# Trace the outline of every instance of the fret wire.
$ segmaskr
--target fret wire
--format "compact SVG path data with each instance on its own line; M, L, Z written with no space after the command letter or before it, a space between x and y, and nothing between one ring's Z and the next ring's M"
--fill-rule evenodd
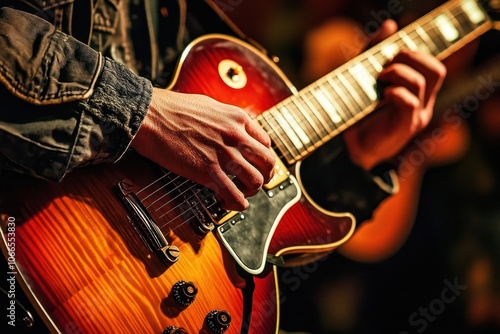
M364 57L360 62L364 67L364 68L370 76L371 85L371 89L373 89L374 99L372 102L376 102L378 99L378 94L377 87L378 83L377 82L380 71L377 70L372 63L367 57ZM380 65L381 69L383 68Z
M314 101L316 101L316 100L311 90L311 86L309 86L305 88L303 99L309 109L310 110L314 113L315 117L320 121L320 123L325 129L329 133L334 130L331 128L330 123L334 126L333 122L327 120L318 108L314 105ZM312 99L307 96L311 94L312 98ZM327 118L330 119L330 117Z
M311 95L314 107L318 110L323 118L327 124L331 124L334 131L337 127L337 124L343 122L343 119L330 101L328 97L321 88L318 84L315 84L313 89L313 85L309 86L308 88Z
M373 54L367 58L370 63L377 73L377 74L381 72L383 68L382 64L375 58Z
M452 19L450 19L449 14L445 12L437 17L434 21L439 31L446 42L451 44L460 38L461 35L459 30L454 24Z
M417 46L419 50L422 50L429 54L433 55L435 51L435 46L430 40L430 38L428 42L425 41L423 36L422 36L416 29L408 33L409 38L412 39Z
M282 128L277 121L273 113L277 111L277 107L271 109L265 114L268 116L266 119L273 130L274 134L279 138L283 145L282 153L286 156L287 161L293 161L295 156L298 156L293 151L295 148L286 134L282 131L277 131Z
M374 65L373 61L375 61L375 57L374 59L372 54L371 56L365 57L364 57L360 62L364 64L365 68L375 81L376 81L378 76L380 72L383 68L381 64L377 62Z
M354 85L360 88L359 90L354 90L354 92L358 91L362 91L363 95L357 94L362 99L357 101L359 105L359 110L352 116L357 116L362 110L367 108L371 105L378 100L377 83L377 78L380 72L383 68L382 63L377 58L377 53L368 56L363 58L354 66L361 66L368 76L368 79L360 79L357 77L350 71L345 76L354 89L352 82L354 81ZM384 60L388 60L386 56L379 52L378 55L381 56ZM362 85L360 82L366 83L367 80L371 82L371 84L366 84ZM377 70L376 66L377 67L381 70Z
M305 132L298 122L293 116L283 103L280 103L277 107L273 116L284 131L284 132L291 142L298 154L293 155L296 157L300 156L311 147L310 139Z
M350 101L346 101L343 97L343 93L340 89L338 85L335 81L336 77L330 77L326 79L328 80L327 81L334 90L342 103L347 107L343 110L348 110L351 115L350 119L351 118L352 118L357 114L357 110L354 106Z
M436 27L434 22L437 16L428 14L402 30L410 30L410 34L411 33L415 32L424 43L427 46L423 48L428 48L432 55L436 55L440 53L443 49L443 47L437 44L433 38L429 34L430 31L436 32ZM453 7L454 4L448 3L443 6L449 7L449 11L453 8L457 8L457 6ZM442 36L441 32L439 32L438 36ZM441 12L446 12L446 9ZM431 49L432 45L435 47ZM428 25L427 29L424 28ZM429 25L432 27L429 29ZM445 43L443 44L447 47ZM416 26L416 28L412 27Z
M364 109L366 108L373 102L367 94L357 79L354 75L344 75L344 76L349 84L353 89L352 94L356 96L360 109Z
M328 98L330 102L339 113L339 115L342 119L344 124L348 121L349 121L350 117L346 113L345 108L341 107L338 101L341 97L337 95L337 98L335 98L334 94L336 95L335 91L326 87L327 82L325 81L321 84L318 83L319 90L320 88L324 93L324 95Z
M337 77L338 77L339 81L342 83L344 88L347 92L347 94L351 96L356 103L358 107L357 109L361 109L364 108L362 102L362 100L355 90L344 75L343 73L339 73ZM349 89L349 85L351 89Z
M430 36L429 31L435 32L437 29L432 21L428 21L423 24L414 24L418 28L413 29L413 33L416 33L420 39L424 42L424 46L419 49L426 49L430 51L432 55L437 55L443 48L437 44L434 39ZM425 26L432 26L429 28L425 29Z
M294 96L295 97L285 101L283 103L289 112L293 114L295 119L299 121L298 123L308 136L310 141L312 140L313 144L312 145L319 141L321 137L319 135L316 129L316 124L313 124L311 119L308 113L302 112L297 106L296 100L300 97Z
M401 30L397 33L400 35L401 39L404 43L410 50L414 50L421 49L419 50L423 49L417 45L405 30Z
M286 152L287 150L282 140L277 133L273 129L268 119L268 118L270 111L267 111L257 116L256 120L260 122L259 123L266 131L271 138L273 143L280 151L281 152Z
M303 105L304 104L298 103L298 98L294 99L291 99L292 103L294 104L296 109L303 115L303 117L307 119L308 123L312 126L316 133L319 141L320 140L328 134L327 130L324 126L314 113L309 113L304 110ZM304 101L301 98L300 101Z
M287 121L287 123L290 127L293 131L297 135L302 132L308 133L305 130L308 125L304 125L305 120L302 113L296 113L297 110L291 100L297 99L296 95L289 98L291 99L286 99L280 103L276 106L281 115L291 121ZM296 127L293 125L298 125L299 130L295 130ZM282 109L285 109L285 113L282 112ZM291 116L293 117L286 117ZM292 107L292 109L289 108Z
M452 15L456 18L455 19L459 26L462 30L466 29L463 34L462 36L464 36L470 33L475 30L478 26L476 23L472 22L470 18L465 11L463 7L459 7L461 8L454 8L450 11Z
M433 35L433 40L438 47L440 52L441 52L449 47L448 46L453 43L447 41L444 37L442 33L437 26L435 22L432 22L432 27L428 30L435 35Z
M423 26L419 26L415 31L422 40L423 40L424 44L428 46L430 51L433 56L437 55L440 51L438 47L430 37L426 31L421 27ZM431 50L430 46L433 46L433 49Z
M445 13L445 14L458 32L460 34L459 35L455 40L455 41L468 34L464 31L464 27L463 24L460 23L457 18L457 15L452 14L451 10L449 11L451 12ZM460 9L458 8L453 8L454 9L451 9L456 11Z
M374 88L376 80L368 71L364 66L362 60L354 66L349 68L345 76L349 82L356 92L360 92L357 95L360 97L363 104L362 108L364 109L377 100L377 96L376 91ZM357 86L360 89L356 89Z
M352 110L356 112L353 116L356 116L362 110L370 106L374 101L372 101L363 88L357 81L357 77L356 79L349 70L347 70L337 76L339 80L347 90L349 93L349 95L353 97L359 107L353 106ZM357 92L361 91L366 95L362 96ZM353 89L349 89L348 85ZM358 86L358 89L354 88ZM373 78L375 81L377 79Z

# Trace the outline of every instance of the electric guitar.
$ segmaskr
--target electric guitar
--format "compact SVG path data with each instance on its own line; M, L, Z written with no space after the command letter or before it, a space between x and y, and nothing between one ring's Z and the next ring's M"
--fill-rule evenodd
M169 89L186 93L199 93L246 109L270 135L279 158L274 178L256 195L250 199L250 208L243 212L228 212L222 209L211 192L196 183L173 174L129 151L120 162L110 166L93 166L72 172L58 185L15 175L2 175L0 208L4 254L8 262L8 277L15 277L29 297L51 332L72 333L277 333L279 326L279 291L276 265L288 266L312 260L336 248L350 238L356 227L356 218L349 212L334 212L317 204L320 200L314 192L315 184L328 180L317 171L328 170L329 165L319 166L315 157L329 140L373 111L377 103L376 77L384 64L403 48L424 49L442 59L494 26L488 4L472 0L448 2L326 76L298 92L270 60L253 46L231 37L220 35L206 35L192 42L182 55L175 77ZM10 285L10 292L15 293L15 286Z

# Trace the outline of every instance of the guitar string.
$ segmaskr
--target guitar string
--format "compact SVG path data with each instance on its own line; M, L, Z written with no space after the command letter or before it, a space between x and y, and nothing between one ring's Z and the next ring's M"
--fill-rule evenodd
M166 205L170 204L174 200L181 196L196 186L196 183L191 186L172 199L164 203L153 211L150 213L155 213ZM388 42L379 44L378 49L372 49L375 51L369 56L373 56L381 64L380 60L383 59L387 61L387 57L382 55L380 48ZM168 175L173 173L168 172L164 175L147 186L140 190L137 194L141 193L150 187L155 184ZM161 189L165 187L173 182L179 178L178 176L145 197L142 201L147 199L151 196L156 193ZM174 191L180 189L180 186L176 186L172 191L168 192L152 203L148 205L148 209L152 205L157 203L157 202L170 194ZM262 117L270 126L270 131L267 132L271 135L273 133L278 133L274 129L273 124L268 120L264 114ZM400 37L395 39L391 44L396 45L401 51L401 46L396 44L402 42L403 45L407 45L403 38ZM181 206L182 204L178 205L162 215L153 219L159 220L169 213ZM343 73L348 80L352 80L356 78L348 71L344 71ZM177 217L175 217L164 225L161 227L164 227L172 223L174 220L183 215L188 211L181 212ZM298 122L304 124L308 122L302 114L299 114ZM426 25L433 23L433 19L418 25L423 28ZM272 113L272 110L279 110L277 109L271 109L268 114L271 115L276 123L274 124L278 124L278 122ZM360 59L360 63L364 62L369 61L366 55ZM193 195L187 199L191 199L202 191L199 189L197 193L193 192ZM311 86L306 87L314 98L313 94L311 92ZM414 30L409 33L414 34L420 35ZM186 180L180 185L184 185L190 180ZM436 29L435 23L432 29ZM193 216L187 220L189 220L197 216ZM458 9L457 5L454 9ZM430 32L431 30L429 29L426 31ZM201 204L199 201L196 203ZM371 71L368 73L372 74ZM416 21L415 25L418 23ZM297 101L292 101L295 103ZM438 50L441 52L442 50ZM326 80L321 81L327 81ZM205 206L202 207L205 208Z
M181 184L177 184L175 188L168 192L162 195L145 207L147 209L161 200L168 196L174 191L178 190L179 189L187 183L190 181L188 179L184 179L184 180ZM157 192L166 187L176 180L181 179L181 177L177 175L172 181L164 185L155 191ZM156 210L149 212L153 213L157 211L166 205L170 204L171 200L164 203L158 208L154 209ZM176 174L171 173L174 175Z
M391 42L386 41L381 43L377 46L375 46L371 53L368 55L361 56L360 64L367 63L371 65L364 65L370 75L375 79L376 73L379 73L375 67L370 63L369 57L371 57L381 65L387 62L389 58L380 51L385 48L389 45L396 45L399 50L403 49L404 45L410 47L406 41L400 35L396 35ZM407 35L420 36L415 30L408 32L406 31L411 29L409 28L417 26L418 28L427 29L426 33L430 35L436 28L434 21L435 17L431 15L422 18L421 20L417 21L405 28L399 31ZM292 96L289 100L283 101L283 105L286 107L291 104L299 104L300 100L311 99L307 94L311 95L314 100L313 89L311 84L302 91L302 93L296 96ZM271 127L271 131L268 133L271 135L275 134L282 143L286 148L288 153L292 156L298 157L293 153L290 147L293 143L291 145L289 138L284 138L274 128L275 128L274 124L277 124L277 122L270 122L269 118L264 115L262 116L268 123ZM303 128L307 126L306 124L310 124L314 129L314 127L306 118L301 111L297 116L297 109L294 108L295 119ZM355 111L353 108L340 108L345 116L347 110L353 117L362 113L365 108L369 106L368 105L364 108L358 108L357 107ZM358 81L354 77L350 72L345 70L341 73L342 67L337 71L333 72L333 74L342 73L350 83L355 83ZM315 84L319 87L325 87L327 82L335 78L331 74L319 79ZM345 100L342 97L342 95L350 95L345 86L341 85L342 91L348 94L342 94L338 92L334 92L337 98L335 100L341 101L345 106L346 104ZM452 10L455 10L459 8L459 4L446 5ZM330 88L324 88L333 93L332 90L340 86L337 84L332 84ZM273 115L273 112L279 112L278 108L274 108L269 110L269 114ZM343 119L343 124L340 124L340 126L350 121L352 117L347 119L348 120ZM319 124L315 124L319 127L323 127L327 131L329 130ZM439 36L438 33L434 33L435 36ZM356 100L351 96L353 102ZM463 9L459 12L463 13ZM419 38L423 41L423 37ZM307 105L306 108L311 109ZM310 131L306 131L310 135ZM422 46L418 47L420 50ZM301 152L300 155L304 153L305 152ZM319 141L322 142L323 138ZM464 24L463 20L461 23ZM350 63L345 64L349 65ZM305 148L307 145L304 145ZM429 24L431 27L429 28Z
M159 203L161 204L160 208L156 208L152 211L148 210L150 214L154 213L166 205L170 204L171 201L182 195L187 191L193 188L195 184L188 188L183 191L181 189L186 183L191 182L195 183L187 179L183 178L178 175L166 170L162 170L165 174L147 186L136 193L137 194L144 191L149 187L154 184L155 184L164 178L173 175L174 177L170 179L166 184L161 185L156 189L144 197L139 199L146 209L149 209L151 206L156 204L167 196L175 196L170 200L164 203ZM170 189L164 194L160 195L160 197L156 199L152 202L146 205L145 201L158 192L166 187L170 186L174 182L179 179L185 179L181 184L176 184L174 188ZM176 195L171 195L175 192L180 192Z
M197 192L193 191L191 196L183 199L185 200L161 215L157 217L153 217L153 213L157 212L167 205L176 200L180 197L184 195L197 186L198 184L188 179L185 179L184 182L178 185L155 201L156 204L160 199L162 199L166 196L170 195L174 192L179 192L177 195L162 204L153 211L148 211L152 216L153 220L156 222L183 205L183 203L188 202L203 191L201 189L197 189ZM193 209L188 209L180 212L177 216L172 218L164 224L158 227L161 229L174 223L179 217L184 216L189 210ZM210 209L215 203L205 206L198 200L196 205L190 207L205 209ZM156 180L151 184L157 183L161 179L171 174L175 175L174 180L181 178L181 177L173 173L168 171L164 171L165 175ZM182 187L188 183L192 183L190 187L186 188ZM193 218L196 218L196 215L194 215L185 221L188 222ZM164 188L168 184L160 186L160 188ZM182 224L171 230L174 230L184 224ZM158 189L152 192L155 193L160 189ZM151 194L146 196L146 197L150 197ZM149 204L148 207L149 207L153 204ZM181 188L185 188L181 190ZM142 191L146 189L142 189ZM140 199L143 204L142 200Z
M396 35L391 42L385 41L374 47L369 55L362 55L359 62L362 63L370 63L368 56L373 56L374 58L381 66L390 59L382 53L382 50L390 44L397 46L399 52L401 50L405 47L410 47L406 41L400 35ZM435 30L438 29L434 21L436 17L431 15L427 15L402 30L406 35L419 36L418 32L414 29L408 33L405 31L414 26L422 28L428 34L431 41L432 41L431 34L437 37L443 35ZM350 83L356 82L356 79L352 73L346 70L341 71L335 71L318 80L315 84L320 85L325 85L325 82L336 73L342 73ZM315 99L311 91L313 85L309 85L297 95L291 96L289 100L282 101L284 105L290 104L307 98L307 91L311 94L313 99ZM296 117L295 120L307 133L310 133L305 126L306 122L310 124L303 114L294 112ZM278 132L271 125L270 135L276 134L284 144L291 144L299 152L298 156L302 155L305 151L300 152L301 149L297 149L290 140L283 140ZM437 48L437 52L442 52L454 43L443 40L442 41L445 46L444 50L440 47L434 44ZM461 7L461 5L457 3L452 3L447 6L449 11L455 11ZM380 73L371 64L367 69L371 76L375 78L374 73ZM470 22L473 27L469 34L480 26L469 21L462 20L460 23L458 19L456 21L463 26L465 22ZM355 110L347 109L354 117L362 113L367 106L361 110ZM273 108L268 111L269 114L273 116L273 112L279 112L279 108ZM293 154L292 150L287 149L288 153L296 159L297 155ZM341 86L344 92L350 93L349 91L345 86ZM343 97L336 94L339 99L343 101ZM463 9L459 10L459 14L464 14ZM467 33L463 34L460 32L462 38L467 35ZM352 100L355 101L355 100L351 93L347 95L351 95ZM349 118L346 122L344 119L344 124L351 120ZM422 49L421 42L419 47L417 48ZM279 124L274 117L276 125ZM454 17L459 17L455 13ZM326 89L331 92L331 89L327 88ZM262 118L267 118L264 114ZM303 147L307 147L305 142ZM345 64L349 65L352 61ZM310 108L306 105L309 110Z
M189 191L196 187L196 184L193 184L188 188L181 190L184 185L192 181L185 179L184 182L179 185L178 185L169 193L167 193L162 196L155 202L157 202L161 199L162 199L166 196L167 196L174 191L179 191L179 193L165 202L160 204L159 206L154 209L156 210L151 211L150 214L156 213L157 212L177 199L185 194ZM180 205L177 205L163 215L167 214L173 210L177 209ZM190 200L192 197L186 199ZM163 216L159 217L158 218L158 219L162 217Z
M171 218L163 225L159 226L160 230L175 223L175 221L182 217L183 219L181 223L171 229L172 232L188 223L193 219L198 217L194 212L192 208L209 209L217 203L213 203L207 206L203 205L198 199L196 204L189 209L181 212L176 216ZM155 219L156 222L161 219L166 215L171 212L176 208L180 207L183 204L179 204L178 206L174 208ZM188 201L196 196L203 191L198 188L196 192L192 192L192 196L187 198L186 201ZM186 219L184 217L189 210L194 214L192 216ZM191 189L197 185L194 185L188 189ZM163 235L166 236L166 234Z
M175 182L179 177L178 175L177 177L173 179L169 179L169 182L166 183L162 186L161 186L153 192L151 193L142 200L142 202L143 202L148 199L155 194L164 188ZM146 206L146 208L148 208L152 205L156 203L156 201L153 201L153 202Z
M153 185L158 182L162 179L168 175L164 174L163 176L154 181L138 191L137 193L136 191L136 195L140 195L139 194L147 189Z
M191 210L193 209L188 209L193 212L193 215L187 219L183 219L181 223L175 227L170 229L172 230L170 231L174 231L179 228L190 222L193 219L199 217ZM185 210L185 211L180 213L175 217L172 218L166 223L159 227L161 229L172 224L173 223L178 219L181 217L185 216L188 211L189 210ZM198 208L204 209L205 208L210 209L214 204L208 205L210 206L205 206L198 201L196 205L193 207ZM201 189L200 191L199 188L197 192L193 192L193 196L189 197L191 198L195 197L197 194L201 193ZM163 214L162 216L157 219L160 219L164 217L164 215Z

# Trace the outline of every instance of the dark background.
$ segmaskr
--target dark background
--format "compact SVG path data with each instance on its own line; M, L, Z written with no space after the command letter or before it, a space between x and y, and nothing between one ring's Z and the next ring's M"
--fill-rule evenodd
M416 187L418 207L411 232L400 249L393 253L370 262L353 260L335 252L319 263L298 268L296 275L302 284L282 285L286 298L282 305L282 329L292 332L329 333L500 333L500 160L500 94L496 92L465 114L458 156L427 168L420 187ZM259 41L273 54L280 57L279 65L299 88L346 61L359 44L358 31L373 33L373 27L389 14L402 27L439 5L443 1L388 1L338 0L332 1L310 0L256 1L240 1L227 12L247 34ZM492 30L444 61L448 68L448 78L444 87L473 83L479 76L466 77L500 52L500 33ZM318 70L319 59L311 55L311 50L321 51L323 56L330 54L331 58ZM313 39L314 33L325 30L330 31L321 38ZM440 108L452 108L451 100ZM463 97L455 103L467 101Z

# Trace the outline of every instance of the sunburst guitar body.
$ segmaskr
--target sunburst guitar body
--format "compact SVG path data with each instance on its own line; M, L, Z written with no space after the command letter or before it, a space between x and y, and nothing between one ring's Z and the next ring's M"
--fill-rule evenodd
M222 209L212 193L201 186L161 168L131 151L115 164L86 167L72 172L57 184L9 173L2 173L0 207L3 252L8 262L8 272L22 287L50 331L56 333L244 333L265 334L278 332L280 294L276 266L289 266L313 260L338 247L350 238L356 227L356 218L350 212L334 212L329 208L318 205L322 200L315 191L315 184L330 182L327 175L330 162L319 158L326 154L316 154L328 148L324 144L375 109L377 103L376 78L384 63L402 48L424 48L441 59L494 25L482 2L465 0L450 1L318 81L298 92L272 62L256 48L235 38L221 35L206 35L192 42L182 55L172 84L168 89L181 92L204 94L222 102L239 106L248 112L271 136L278 159L274 178L256 195L250 199L250 207L245 212L228 212Z

